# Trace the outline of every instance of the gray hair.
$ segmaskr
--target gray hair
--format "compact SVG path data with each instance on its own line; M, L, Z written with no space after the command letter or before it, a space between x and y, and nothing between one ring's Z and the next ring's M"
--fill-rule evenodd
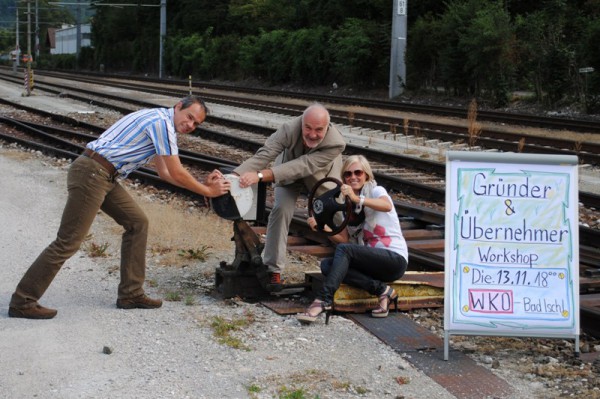
M320 103L316 102L313 102L305 109L302 115L302 120L304 120L305 116L310 113L316 110L323 112L324 111L326 115L327 121L327 125L329 125L331 121L330 120L330 116L329 112L325 106Z
M194 104L199 104L204 111L207 116L209 114L209 110L206 105L203 99L198 96L194 95L188 95L179 102L182 104L181 109L185 109L193 105Z

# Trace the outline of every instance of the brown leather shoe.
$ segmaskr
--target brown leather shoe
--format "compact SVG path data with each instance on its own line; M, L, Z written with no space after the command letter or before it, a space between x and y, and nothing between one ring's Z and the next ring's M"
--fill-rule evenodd
M121 309L132 309L136 308L147 309L151 309L160 308L162 305L162 300L158 299L153 299L149 297L144 294L133 298L123 299L117 299L116 306Z
M57 314L57 310L44 307L38 304L35 306L23 309L13 308L15 307L9 307L8 316L14 318L40 319L52 319Z

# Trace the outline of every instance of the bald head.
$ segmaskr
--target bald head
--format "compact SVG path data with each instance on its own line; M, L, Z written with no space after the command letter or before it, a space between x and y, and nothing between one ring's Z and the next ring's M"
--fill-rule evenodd
M327 133L330 121L330 116L328 111L322 104L314 103L305 109L302 118L302 132L304 145L309 148L314 148L321 143Z

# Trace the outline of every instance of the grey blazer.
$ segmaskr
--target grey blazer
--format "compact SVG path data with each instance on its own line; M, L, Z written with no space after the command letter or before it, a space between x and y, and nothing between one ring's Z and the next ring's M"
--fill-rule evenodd
M245 161L233 171L238 174L265 169L274 161L272 168L276 185L287 185L299 180L303 181L307 189L311 190L316 182L326 177L333 177L340 179L342 163L342 154L346 145L343 136L336 127L330 124L323 141L316 147L305 153L302 138L302 117L300 116L290 121L285 123L267 139L263 147L258 150L255 155Z

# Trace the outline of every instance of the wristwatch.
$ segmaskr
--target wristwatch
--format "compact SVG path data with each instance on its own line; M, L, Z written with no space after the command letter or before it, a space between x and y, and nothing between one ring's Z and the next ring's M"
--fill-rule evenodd
M259 171L257 171L257 175L259 180L259 182L263 182L262 181L264 177L263 173L262 173Z

